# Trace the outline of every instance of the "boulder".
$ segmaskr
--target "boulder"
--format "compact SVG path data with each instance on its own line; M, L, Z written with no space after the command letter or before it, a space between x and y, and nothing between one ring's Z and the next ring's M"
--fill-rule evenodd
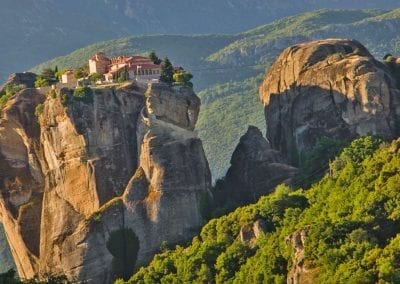
M396 81L390 70L382 63L374 59L364 46L355 40L339 39L327 39L295 45L284 50L270 68L260 88L260 98L265 108L265 114L267 125L267 137L273 149L281 151L290 161L295 163L296 157L300 157L313 148L317 141L324 136L332 138L349 140L357 136L363 135L374 134L390 139L398 135L400 110L400 92L396 86Z

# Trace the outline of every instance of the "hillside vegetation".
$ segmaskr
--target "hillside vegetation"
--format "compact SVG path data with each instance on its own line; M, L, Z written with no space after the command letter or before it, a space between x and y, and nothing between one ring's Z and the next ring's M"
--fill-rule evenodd
M278 186L273 194L263 197L255 204L240 208L225 216L209 221L189 246L178 246L173 249L166 249L155 257L148 267L141 268L127 283L286 283L286 278L296 259L288 237L297 232L302 232L306 235L304 248L300 248L305 258L300 260L305 272L303 276L315 283L398 283L400 279L400 187L400 141L385 144L373 137L362 137L352 142L330 165L330 172L308 190L301 189L293 190L286 186ZM239 235L241 228L251 227L255 221L265 221L264 231L257 237L242 241Z
M258 104L258 85L267 68L284 48L297 43L314 39L336 37L355 38L365 45L378 59L388 52L395 54L400 53L400 39L395 27L400 25L400 9L391 11L373 10L318 10L282 19L237 35L167 36L150 36L132 37L98 43L42 64L32 69L37 72L48 66L53 68L57 65L59 69L85 64L88 58L97 51L102 50L111 55L145 53L154 50L162 57L168 55L174 64L183 66L194 75L193 84L203 103L197 128L203 141L214 179L222 177L228 167L232 149L236 146L238 139L245 131L250 123L264 129L262 108Z

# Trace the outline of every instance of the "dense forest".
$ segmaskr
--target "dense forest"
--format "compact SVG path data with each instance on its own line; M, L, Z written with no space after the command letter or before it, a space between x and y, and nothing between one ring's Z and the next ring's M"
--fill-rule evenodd
M255 204L239 208L227 215L209 221L190 245L171 248L166 244L162 252L156 256L149 266L140 269L127 283L286 283L286 278L296 261L294 250L289 241L291 235L300 232L306 235L301 263L306 277L316 283L399 283L400 276L400 142L385 143L374 137L363 137L353 141L329 166L329 171L324 177L309 188L293 188L283 185L278 186L273 194L263 197ZM263 222L262 231L248 238L243 238L243 232ZM124 283L121 279L116 283Z

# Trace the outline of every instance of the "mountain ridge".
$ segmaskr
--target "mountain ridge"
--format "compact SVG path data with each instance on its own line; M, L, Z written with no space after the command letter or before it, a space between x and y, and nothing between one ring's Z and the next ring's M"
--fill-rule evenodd
M89 0L85 1L73 0L67 2L54 0L25 0L23 4L10 0L4 0L0 7L0 17L2 21L1 39L7 39L0 47L0 80L4 80L8 73L24 71L39 63L89 44L104 40L132 35L164 33L236 33L287 16L320 8L373 8L390 9L399 5L395 0L383 0L378 3L370 1L366 3L360 0L349 2L344 0L330 1L324 0L320 1L302 0L287 4L276 0L267 2L258 0L224 0L216 1L208 0L201 2L190 0L175 0L168 2L157 0L146 1L140 0Z

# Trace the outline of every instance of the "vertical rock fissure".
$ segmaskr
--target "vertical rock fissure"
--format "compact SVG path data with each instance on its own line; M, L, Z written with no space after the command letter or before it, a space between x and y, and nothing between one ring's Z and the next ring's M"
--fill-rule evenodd
M128 175L131 175L134 168L134 167L129 150L129 143L134 143L132 142L136 140L136 135L133 137L127 137L126 131L127 127L125 119L126 117L126 113L124 109L123 108L120 115L120 119L122 122L122 130L121 128L122 136L122 145L125 159L128 170L127 168ZM115 90L113 90L112 93L115 100L121 105L121 103L115 93Z

